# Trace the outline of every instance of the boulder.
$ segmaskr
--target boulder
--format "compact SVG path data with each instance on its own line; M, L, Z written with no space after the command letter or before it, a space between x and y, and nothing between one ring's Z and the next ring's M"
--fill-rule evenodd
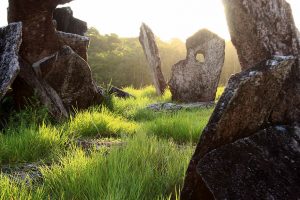
M297 29L295 25L290 5L284 0L261 0L257 1L237 0L223 0L229 29L232 41L237 50L240 62L243 70L250 68L262 61L269 58L273 55L299 55L300 51L299 44L299 39L297 39Z
M87 27L87 23L83 21L73 17L73 12L71 8L69 7L64 7L60 8L57 8L55 9L53 14L53 18L56 22L56 29L63 32L75 34L79 35L84 36L84 35L88 28Z
M299 64L298 59L291 56L287 57L279 56L275 56L271 60L263 61L257 66L244 71L231 77L223 94L218 102L214 111L208 123L201 136L195 152L191 160L187 171L183 189L181 195L181 200L204 199L213 199L213 195L207 187L197 170L198 162L208 153L224 145L232 143L240 139L251 136L254 133L274 124L282 124L289 125L300 121L300 87Z
M4 97L6 93L17 76L18 72L19 74L20 68L18 58L18 54L19 50L22 40L22 23L12 23L5 27L1 28L0 29L0 100Z
M197 166L197 170L212 193L215 199L229 199L233 200L241 199L245 200L262 199L300 199L300 193L300 127L296 125L285 126L283 125L275 125L259 131L249 137L238 140L235 142L221 147L206 154L199 162Z
M22 21L23 25L23 41L20 50L20 59L26 64L21 65L21 74L16 78L16 82L13 86L14 99L16 104L21 108L26 103L24 99L30 98L35 94L37 94L42 103L47 106L54 117L59 119L63 117L69 116L74 106L78 109L83 109L95 104L101 103L102 95L101 89L96 86L92 80L90 68L86 62L87 58L87 50L89 42L88 38L83 36L56 31L52 16L55 9L59 4L65 4L72 0L36 0L33 4L32 0L9 0L8 17L9 22ZM39 74L33 72L36 70Z
M63 104L62 100L54 89L44 80L36 76L31 65L24 60L20 58L19 60L20 64L20 72L17 79L13 83L12 87L15 88L13 94L14 99L17 106L22 108L27 103L28 97L34 96L38 98L43 105L47 107L51 115L58 121L65 118L69 118L69 115Z
M64 105L68 111L72 111L73 108L79 108L83 109L93 105L102 103L102 93L93 81L91 71L88 63L77 54L68 46L63 46L60 51L44 59L33 64L33 68L37 76L41 79L46 81L58 94L61 98Z
M162 72L161 69L161 62L158 48L155 39L155 37L152 31L147 25L143 23L140 29L140 33L139 40L143 48L152 76L154 84L155 87L158 95L162 95L167 87L167 85Z
M86 61L87 61L87 56L88 58L87 52L90 40L88 37L78 35L74 34L57 31L57 35L60 42L62 44L69 46L81 57Z
M170 91L171 91L173 100L181 102L207 102L214 101L223 64L224 64L225 51L225 41L219 37L215 34L205 29L202 29L196 33L191 37L187 39L186 45L187 49L187 56L185 60L180 61L172 67L172 71L171 78L169 82ZM197 55L202 55L204 58L204 60L197 60Z

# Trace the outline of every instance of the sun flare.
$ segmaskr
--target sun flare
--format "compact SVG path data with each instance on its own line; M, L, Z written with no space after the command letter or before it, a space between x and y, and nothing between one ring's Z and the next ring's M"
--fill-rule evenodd
M223 7L221 0L162 0L154 0L150 1L142 0L129 0L125 1L117 0L105 0L101 1L93 0L76 0L66 5L72 7L75 16L80 19L87 21L89 26L95 27L103 34L115 33L122 37L137 37L139 34L139 28L142 22L144 22L149 25L157 36L164 40L169 40L173 38L177 38L184 40L200 29L203 28L207 28L226 39L230 39ZM296 24L300 28L300 0L288 0L292 7ZM5 1L0 4L0 26L6 25L6 8L9 2Z

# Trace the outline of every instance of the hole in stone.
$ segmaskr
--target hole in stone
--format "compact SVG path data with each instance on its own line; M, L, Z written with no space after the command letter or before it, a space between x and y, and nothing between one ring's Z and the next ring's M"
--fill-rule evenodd
M197 61L201 63L204 63L205 62L205 58L204 54L200 53L197 53L196 58Z

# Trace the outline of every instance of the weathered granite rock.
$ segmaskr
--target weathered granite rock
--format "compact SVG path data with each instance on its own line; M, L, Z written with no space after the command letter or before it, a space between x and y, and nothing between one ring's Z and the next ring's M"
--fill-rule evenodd
M74 34L60 32L56 31L52 17L54 11L57 5L70 2L72 0L35 0L33 3L32 0L9 0L8 18L9 22L18 21L22 21L23 25L23 41L20 51L20 56L24 63L24 69L21 69L22 73L16 79L16 83L13 85L14 99L17 105L21 107L24 103L24 99L29 98L37 91L39 98L49 109L58 118L69 115L67 112L71 111L71 107L75 107L79 109L83 109L96 103L100 103L102 98L101 95L102 90L95 85L91 77L91 72L89 66L84 60L87 60L87 48L90 40L86 37ZM32 67L36 69L41 63L46 64L41 71L48 76L37 76ZM64 45L70 46L67 49ZM74 51L69 48L74 48Z
M73 17L73 12L71 8L69 7L64 7L62 8L56 8L53 14L53 18L56 22L56 29L63 32L75 34L79 35L84 36L84 35L88 28L87 27L87 23L83 21Z
M215 103L213 102L197 102L195 103L182 104L170 103L158 103L149 105L145 108L155 111L177 111L183 109L189 110L196 109L211 108L215 106Z
M13 83L12 87L15 88L13 94L15 102L18 107L23 107L28 99L28 97L31 97L35 95L39 99L42 104L46 106L51 114L58 120L63 119L69 117L69 115L56 91L44 80L36 76L31 65L24 60L20 59L19 61L20 65L20 72L17 79Z
M163 94L167 86L165 79L161 70L161 62L159 52L155 39L154 35L152 31L147 25L143 23L140 29L140 33L139 40L142 46L147 60L149 65L153 80L156 90L159 95Z
M266 59L268 59L273 55L299 55L300 51L300 44L297 38L297 29L294 22L290 5L284 0L261 0L257 1L237 0L223 0L229 29L232 41L237 50L240 62L243 70L247 69Z
M227 199L236 200L241 199L245 200L262 199L300 199L300 193L300 126L285 126L277 125L260 131L251 136L221 147L206 154L198 163L197 169L206 184L213 194L215 199Z
M95 104L100 104L102 101L102 94L98 87L94 83L89 65L77 54L68 46L64 46L60 51L32 65L38 77L46 81L58 94L61 98L66 108L70 111L74 108L78 108L83 109Z
M205 29L199 31L191 37L187 39L186 45L187 49L187 56L185 60L180 61L172 67L172 74L169 83L170 90L172 94L172 99L176 101L185 102L205 102L214 101L217 88L220 77L222 67L224 62L225 52L225 41L213 33ZM196 59L197 54L202 54L204 57L204 62L201 62Z
M90 39L87 37L69 33L66 33L59 31L57 33L60 43L71 47L76 53L86 61L87 61L87 52L89 44Z
M202 199L213 199L213 196L203 181L201 177L197 172L197 166L200 160L209 152L224 145L229 144L243 138L247 137L260 130L273 124L284 124L289 125L300 121L300 81L299 64L298 59L291 57L280 57L276 56L271 60L265 61L254 67L235 75L229 80L228 85L220 99L209 121L207 126L204 130L188 168L183 189L181 195L181 200Z
M8 22L17 22L21 21L23 25L23 32L22 43L20 51L20 56L24 59L29 63L32 64L37 61L56 52L61 46L58 39L55 28L52 21L52 15L57 5L67 3L72 0L35 0L34 2L31 0L9 0L8 17Z
M22 23L12 23L7 26L2 28L0 28L0 100L2 99L8 90L15 79L20 70L20 68L18 60L18 54L22 39Z

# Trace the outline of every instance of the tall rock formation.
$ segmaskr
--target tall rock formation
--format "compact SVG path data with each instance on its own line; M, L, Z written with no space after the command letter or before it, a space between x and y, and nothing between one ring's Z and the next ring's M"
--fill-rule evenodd
M172 73L171 78L169 82L169 86L172 94L172 99L176 101L185 102L205 102L214 101L218 85L223 64L224 64L225 51L225 41L215 34L206 29L202 29L189 38L188 38L186 43L187 51L187 56L185 60L180 61L172 67ZM202 61L197 60L197 55L203 55L204 60Z
M299 175L292 176L289 172L279 172L283 169L292 172L295 166L292 162L299 163L299 160L292 160L300 157L299 148L299 138L294 136L299 134L300 112L300 59L299 55L300 45L290 7L284 0L274 0L270 1L264 0L253 1L239 0L223 0L225 7L228 22L233 42L236 46L244 71L231 77L228 84L200 138L198 145L187 170L184 186L181 195L181 200L204 199L244 199L244 194L249 194L252 187L252 195L245 199L299 199L300 195L294 192L300 190L300 186L290 186L295 182L299 182ZM273 146L266 139L266 131L273 138L277 151L272 153ZM246 169L247 160L246 155L254 162ZM266 165L269 169L273 169L277 173L266 173ZM226 165L219 169L213 169L220 163ZM277 134L285 134L280 141ZM277 186L266 180L273 180L278 184ZM254 138L259 138L260 142L254 142ZM281 191L274 190L280 185ZM233 166L237 169L226 170ZM287 148L295 148L288 152ZM228 172L230 177L224 176ZM289 140L290 147L286 146ZM241 183L232 183L236 180ZM258 154L253 155L253 151ZM247 142L252 141L251 145ZM248 186L244 187L246 182Z
M36 94L42 103L46 105L52 114L57 118L65 117L69 115L73 108L85 108L94 104L100 104L103 100L101 91L95 84L92 78L90 67L84 60L87 60L87 50L89 39L86 37L74 34L70 34L56 31L55 24L52 17L55 9L59 4L65 4L72 0L35 0L33 3L32 0L9 0L8 21L13 22L21 21L23 24L23 41L20 49L21 71L13 85L13 91L15 102L20 106L24 105L26 99ZM46 71L51 74L56 74L56 76L47 76L47 78L39 76L38 71ZM56 87L58 83L64 83L63 93L60 87ZM45 66L45 70L40 68ZM63 95L68 93L67 97Z
M163 94L167 86L163 74L161 70L161 62L159 52L155 39L154 35L152 31L147 25L143 23L140 29L140 33L139 40L142 46L147 60L149 65L153 80L156 90L159 95Z
M237 0L223 0L229 29L231 37L231 39L237 50L240 62L243 70L250 68L262 61L271 58L272 55L299 55L299 39L297 36L297 29L295 26L291 8L289 4L284 0L261 0L257 1Z

